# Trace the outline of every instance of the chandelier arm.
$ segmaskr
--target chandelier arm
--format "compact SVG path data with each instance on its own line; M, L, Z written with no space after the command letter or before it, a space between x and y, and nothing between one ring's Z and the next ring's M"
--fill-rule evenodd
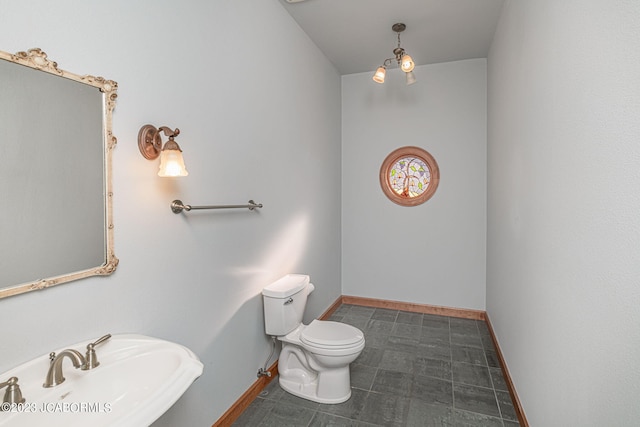
M388 58L384 60L383 65L385 67L386 67L392 64L392 62L397 58Z

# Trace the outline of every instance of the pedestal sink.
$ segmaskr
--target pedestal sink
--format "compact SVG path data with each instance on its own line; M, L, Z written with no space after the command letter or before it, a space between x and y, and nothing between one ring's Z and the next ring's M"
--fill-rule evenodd
M66 379L63 383L51 388L44 388L43 384L50 365L49 355L44 355L1 374L0 383L12 377L16 377L26 403L13 405L9 411L0 412L0 427L73 426L104 426L135 427L148 426L168 410L203 372L203 365L195 354L186 347L167 341L140 335L123 334L113 336L96 348L100 365L90 370L75 369L69 360L63 360L63 374ZM92 341L85 341L59 349L55 353L69 348L77 350L84 354L85 347Z

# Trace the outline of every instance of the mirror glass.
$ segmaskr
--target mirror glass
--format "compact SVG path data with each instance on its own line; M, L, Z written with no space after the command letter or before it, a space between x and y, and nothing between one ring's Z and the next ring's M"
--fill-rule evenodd
M0 297L5 297L95 275L105 275L114 272L118 262L113 252L111 169L111 154L116 142L111 130L111 116L116 98L117 83L100 77L82 76L61 70L39 49L11 54L0 51L0 195L3 199L0 215Z

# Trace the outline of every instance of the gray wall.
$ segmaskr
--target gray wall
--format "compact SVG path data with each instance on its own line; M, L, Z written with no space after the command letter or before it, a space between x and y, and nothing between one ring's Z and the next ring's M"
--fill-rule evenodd
M119 95L114 114L114 133L119 141L114 153L114 196L115 248L121 264L114 275L61 285L55 288L0 300L0 313L8 321L0 332L1 351L0 372L57 348L107 333L140 333L174 341L190 347L204 362L204 373L156 426L209 426L256 380L256 372L269 354L269 340L264 336L261 289L285 273L309 273L316 288L310 298L305 322L319 315L340 295L340 175L328 173L327 165L340 164L340 75L276 1L251 0L107 2L33 0L29 2L0 0L0 50L14 52L40 46L61 68L80 74L101 75L119 82ZM137 130L146 123L181 128L180 143L190 175L182 179L157 178L158 163L145 160L137 149ZM241 204L252 198L266 206L260 211L215 211L173 215L168 206L175 197L192 204Z
M640 390L640 305L640 264L637 257L640 244L640 118L640 3L634 0L542 1L506 1L488 61L488 226L487 309L529 420L532 426L636 426L640 417L638 398Z
M486 184L486 59L475 59L417 67L414 72L419 82L406 87L404 76L398 69L389 70L385 83L381 85L371 82L372 72L342 76L343 128L342 175L343 265L343 294L462 308L485 310ZM439 165L441 180L435 195L425 203L416 207L402 207L387 199L379 186L379 170L384 159L392 150L406 145L416 145L431 153Z

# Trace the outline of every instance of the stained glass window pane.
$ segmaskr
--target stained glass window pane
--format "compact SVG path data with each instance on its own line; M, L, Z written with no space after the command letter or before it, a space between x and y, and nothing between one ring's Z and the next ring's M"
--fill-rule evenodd
M428 166L423 160L416 157L404 157L397 160L393 165L389 173L389 182L392 188L399 196L408 198L420 196L429 186L431 178L430 170Z

